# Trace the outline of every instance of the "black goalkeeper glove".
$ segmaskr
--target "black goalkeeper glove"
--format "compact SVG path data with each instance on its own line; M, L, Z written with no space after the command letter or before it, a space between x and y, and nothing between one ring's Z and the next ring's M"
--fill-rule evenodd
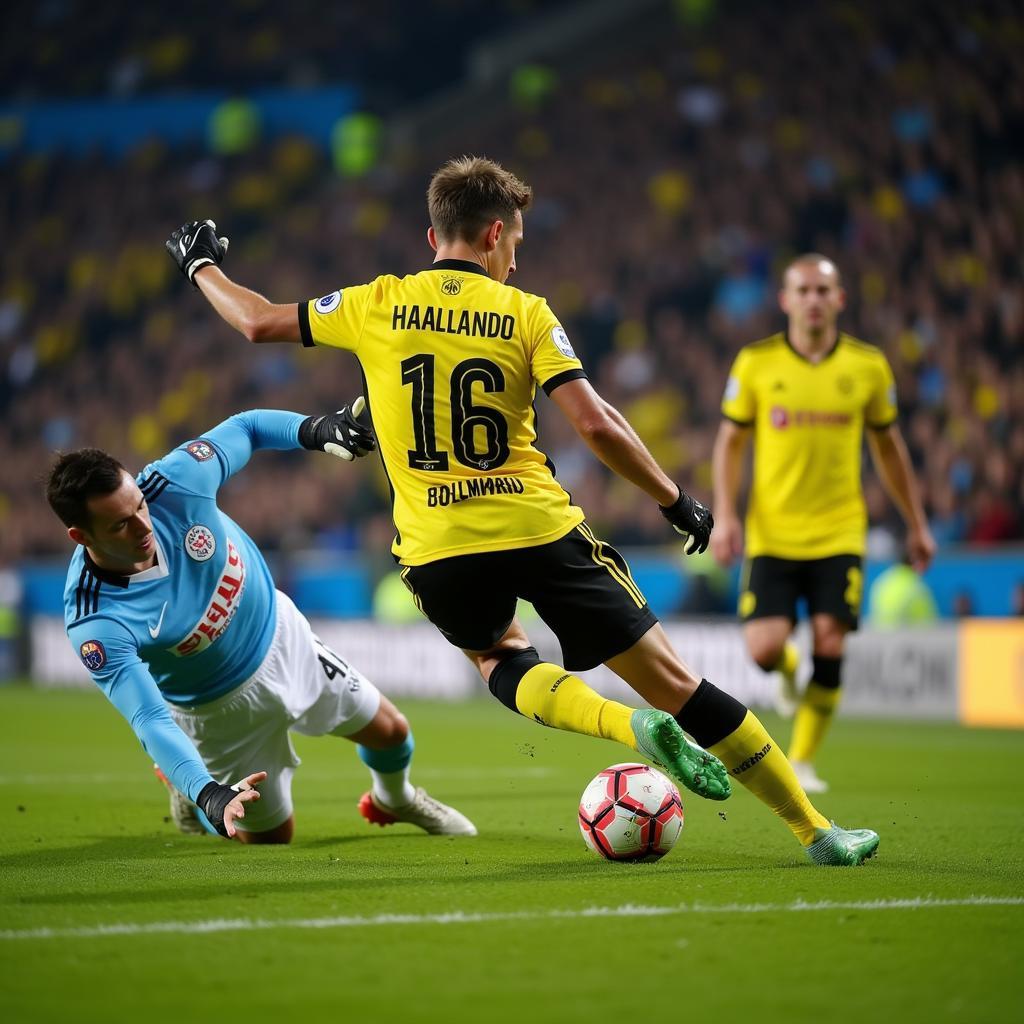
M224 821L224 812L230 802L242 791L237 784L233 786L225 785L211 781L201 790L196 799L196 803L213 826L222 837L229 838Z
M346 406L334 413L315 417L309 416L299 425L299 442L305 449L325 452L348 461L364 456L376 449L377 444L370 428L359 421L359 417L365 409L365 399L361 396L352 403L351 407Z
M684 554L703 553L708 547L714 523L713 517L710 510L698 501L680 490L678 499L669 506L659 506L660 510L676 532L686 538L684 545Z
M165 247L182 272L194 286L198 287L194 279L195 272L203 266L220 264L229 247L229 238L217 236L215 223L209 219L185 224L174 231L165 243Z

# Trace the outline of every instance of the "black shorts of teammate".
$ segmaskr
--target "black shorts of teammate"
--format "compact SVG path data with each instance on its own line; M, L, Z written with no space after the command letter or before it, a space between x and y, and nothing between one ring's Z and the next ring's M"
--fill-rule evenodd
M806 560L796 560L767 556L758 556L749 560L745 567L739 602L739 615L743 621L776 616L786 617L795 623L797 619L797 600L802 597L806 600L809 614L829 614L852 629L857 629L863 587L862 558L851 554Z
M517 598L528 600L560 641L564 666L573 671L588 670L629 649L658 621L635 582L624 559L615 549L597 539L585 522L555 542L539 546L457 556L402 569L403 578L423 612L455 647L479 652L493 647L506 631L514 618Z

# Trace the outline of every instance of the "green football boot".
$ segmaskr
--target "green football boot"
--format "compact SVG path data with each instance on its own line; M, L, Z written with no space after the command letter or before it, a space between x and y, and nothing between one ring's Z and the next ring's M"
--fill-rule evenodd
M824 866L857 866L875 855L880 841L879 835L870 829L858 829L846 830L838 826L833 822L830 828L816 828L815 833L815 841L805 848L808 855L814 863Z
M695 744L691 744L671 714L651 709L641 709L633 712L630 724L636 740L638 752L669 773L689 790L704 798L715 800L726 800L731 794L730 781L725 767L717 757Z

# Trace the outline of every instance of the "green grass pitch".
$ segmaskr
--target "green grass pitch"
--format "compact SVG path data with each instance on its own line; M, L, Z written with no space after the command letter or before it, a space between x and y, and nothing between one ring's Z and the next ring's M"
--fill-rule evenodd
M927 724L838 721L818 767L834 786L817 804L842 824L874 826L883 836L879 857L858 870L812 867L784 827L742 789L725 805L683 793L687 824L677 849L657 865L607 865L585 850L574 819L579 795L593 772L630 755L612 744L545 731L483 699L458 705L407 703L418 741L413 778L475 819L482 835L471 840L426 837L405 826L372 830L355 813L366 775L350 743L297 738L304 763L296 775L297 838L290 848L245 848L225 841L180 836L165 819L166 799L126 724L98 693L47 693L11 686L0 690L0 1010L7 1022L336 1021L542 1022L627 1020L800 1022L833 1018L882 1021L1004 1021L1020 1012L1019 967L1024 949L1024 734ZM766 714L768 729L785 744L789 727Z

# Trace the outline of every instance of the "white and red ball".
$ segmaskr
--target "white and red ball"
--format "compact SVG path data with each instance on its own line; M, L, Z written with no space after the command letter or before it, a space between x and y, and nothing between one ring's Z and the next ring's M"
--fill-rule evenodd
M655 861L668 853L679 838L684 822L683 808L677 788L665 775L648 765L639 763L621 763L606 768L593 778L584 791L579 804L579 827L588 847L603 858L614 861Z

